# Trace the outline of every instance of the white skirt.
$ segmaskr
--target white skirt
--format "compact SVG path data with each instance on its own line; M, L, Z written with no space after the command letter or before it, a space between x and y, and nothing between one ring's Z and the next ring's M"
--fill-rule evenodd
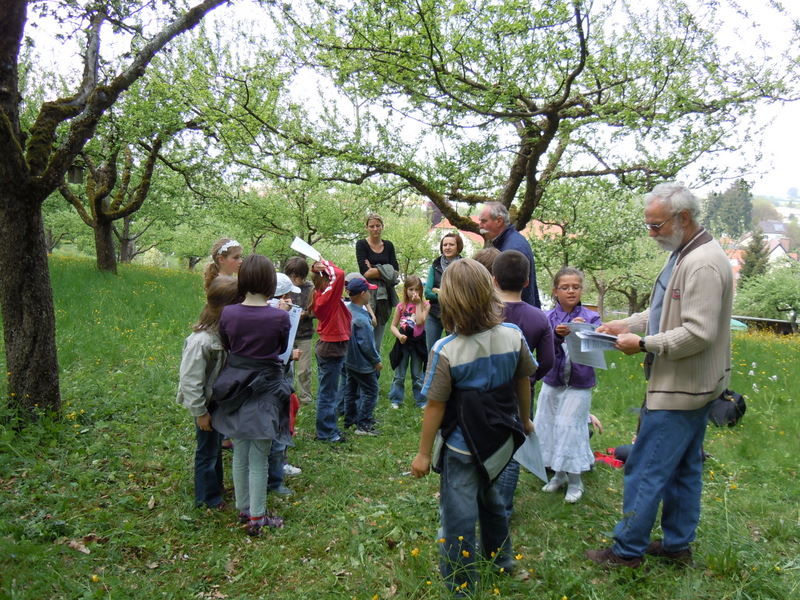
M594 456L590 448L588 424L591 401L591 388L585 389L572 388L567 386L555 387L543 383L538 398L534 420L535 430L540 443L544 465L555 471L563 471L569 473L580 473L590 470L594 462Z

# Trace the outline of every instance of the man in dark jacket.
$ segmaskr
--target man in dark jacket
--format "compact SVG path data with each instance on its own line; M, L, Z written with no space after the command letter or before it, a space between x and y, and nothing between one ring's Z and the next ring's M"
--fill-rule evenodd
M522 290L522 301L538 308L541 307L536 277L534 255L529 243L516 229L511 223L507 208L499 202L487 202L479 216L479 221L481 232L499 251L510 250L518 250L527 257L530 263L529 285Z

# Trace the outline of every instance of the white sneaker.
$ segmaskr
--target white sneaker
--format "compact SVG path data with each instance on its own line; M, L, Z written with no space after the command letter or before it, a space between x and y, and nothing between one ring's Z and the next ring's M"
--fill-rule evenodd
M286 463L283 468L284 476L291 476L298 475L302 473L301 469L290 464Z
M578 502L581 498L583 493L583 486L578 484L570 484L567 489L565 497L565 502L570 503L574 503Z
M567 478L566 474L562 472L558 472L553 476L549 482L544 485L541 489L545 492L551 493L556 491L563 487L567 482Z

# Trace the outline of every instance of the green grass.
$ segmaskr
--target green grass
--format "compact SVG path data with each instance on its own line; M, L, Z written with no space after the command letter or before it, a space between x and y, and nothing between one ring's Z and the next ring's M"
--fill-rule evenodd
M52 259L64 410L60 422L45 418L19 432L0 424L0 598L206 598L347 599L444 597L437 573L437 475L416 482L406 474L417 445L421 413L408 403L399 411L389 410L386 398L391 372L384 372L378 414L382 436L356 439L339 448L314 443L314 413L308 406L301 410L291 462L303 468L303 474L286 482L297 492L290 499L268 499L288 526L250 540L236 525L233 512L219 514L192 508L193 425L185 410L173 401L182 342L202 306L201 275L122 266L118 277L100 275L88 259ZM566 505L560 496L539 493L540 482L526 472L521 478L512 526L515 548L532 577L529 582L489 577L478 597L562 599L786 599L800 597L800 486L796 483L800 412L799 339L743 334L735 338L733 388L748 395L748 411L739 427L708 430L706 449L713 457L707 464L702 519L695 548L698 566L683 570L652 560L640 571L603 572L583 559L583 550L606 545L621 508L622 473L601 464L585 478L587 493L578 505ZM596 450L630 441L644 386L637 358L613 355L614 368L601 372L592 407L607 429L591 441Z

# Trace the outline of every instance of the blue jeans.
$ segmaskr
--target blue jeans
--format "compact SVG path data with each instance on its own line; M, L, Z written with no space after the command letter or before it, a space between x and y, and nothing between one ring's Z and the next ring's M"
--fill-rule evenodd
M512 458L511 460L495 481L495 486L498 490L503 501L505 508L507 517L510 521L512 515L515 490L518 484L520 469L520 464ZM531 384L531 398L535 398L535 387L533 381ZM530 407L533 408L533 402Z
M440 318L429 314L425 322L425 326L426 343L428 352L429 354L435 342L442 337L443 329L443 325Z
M378 393L378 372L362 373L345 368L345 389L344 393L345 413L345 428L354 425L361 429L370 429L374 424L373 412L377 403Z
M204 506L215 507L223 501L223 466L221 448L223 435L215 430L205 432L196 426L196 444L194 472L195 502L196 507Z
M625 464L623 507L623 517L615 527L613 551L619 556L627 558L642 556L650 540L650 534L658 511L659 503L663 502L661 522L664 550L675 551L686 549L694 539L700 516L702 481L702 449L710 403L699 409L688 411L642 409L640 429L630 455Z
M401 360L394 372L394 376L389 394L389 399L392 404L402 404L405 392L404 385L407 370L410 364L413 396L417 406L423 406L425 403L421 395L421 391L423 383L423 360L415 352L403 352Z
M340 393L339 379L342 373L345 357L329 358L324 358L317 356L318 370L318 387L316 419L316 437L321 440L334 440L340 436L337 421L336 409L339 403Z
M495 481L495 485L502 500L507 518L510 520L512 515L514 498L515 491L518 483L520 471L520 465L516 460L512 459L498 477Z
M282 486L284 479L284 465L287 445L278 443L273 440L268 460L268 490L276 490Z
M496 568L503 568L510 573L513 569L512 548L504 505L496 487L488 482L479 472L474 457L453 451L445 446L440 477L440 539L445 539L440 544L440 572L448 588L454 592L464 581L468 584L465 591L473 592L477 581L477 571L474 564L476 558L476 522L480 527L480 550L483 559L493 561Z

